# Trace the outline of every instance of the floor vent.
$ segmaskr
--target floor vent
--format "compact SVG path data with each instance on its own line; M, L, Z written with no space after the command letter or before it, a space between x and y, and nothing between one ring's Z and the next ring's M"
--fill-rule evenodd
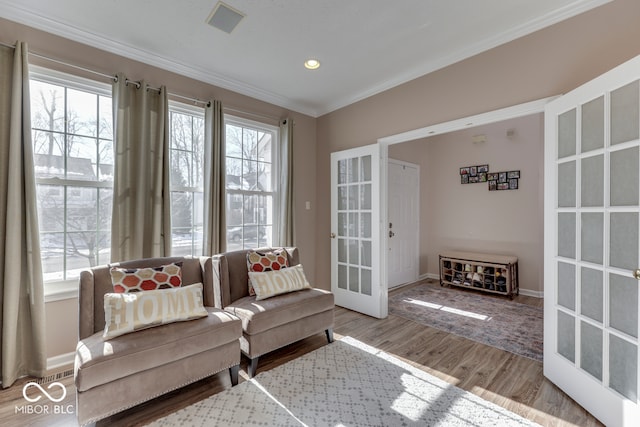
M69 377L73 375L74 371L71 369L72 370L67 370L63 371L50 375L37 379L36 383L41 384L46 384L63 379Z
M216 5L206 21L210 25L229 34L234 30L239 23L245 16L245 15L228 5L220 1Z

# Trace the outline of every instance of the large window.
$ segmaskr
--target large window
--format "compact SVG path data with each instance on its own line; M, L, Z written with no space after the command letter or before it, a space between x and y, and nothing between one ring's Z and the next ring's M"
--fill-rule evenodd
M278 132L277 128L244 120L227 117L225 122L226 142L226 189L227 199L226 214L227 236L227 249L232 250L273 245L275 211L277 190L276 186L277 166L276 144Z
M112 209L113 180L112 105L111 86L63 74L38 70L32 73L30 85L32 132L43 270L45 282L59 282L77 278L82 269L110 262L110 229Z
M202 255L203 245L203 191L204 167L203 163L204 145L204 110L200 108L190 107L172 103L170 107L170 164L172 227L172 256L179 256L191 255L196 256Z

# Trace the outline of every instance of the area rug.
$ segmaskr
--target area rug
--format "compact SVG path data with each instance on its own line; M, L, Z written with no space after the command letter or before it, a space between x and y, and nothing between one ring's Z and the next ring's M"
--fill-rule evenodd
M432 327L488 345L539 361L543 360L543 309L515 302L506 297L498 298L464 289L441 287L426 283L390 294L389 299L389 313Z
M152 423L152 427L167 426L199 427L212 426L461 426L533 426L537 425L505 409L428 374L384 352L349 337L339 340L273 369L259 374L252 379L201 401Z

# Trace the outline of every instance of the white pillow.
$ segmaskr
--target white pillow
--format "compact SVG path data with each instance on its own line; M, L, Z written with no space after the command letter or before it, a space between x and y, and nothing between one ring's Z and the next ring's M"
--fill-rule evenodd
M300 290L311 287L305 276L302 265L300 264L279 270L263 272L250 272L248 273L253 285L256 295L256 300L263 300L281 294Z
M207 316L207 312L203 305L203 283L197 283L179 288L144 291L129 293L108 293L104 295L105 326L103 338L108 339L141 329L179 321L184 321Z

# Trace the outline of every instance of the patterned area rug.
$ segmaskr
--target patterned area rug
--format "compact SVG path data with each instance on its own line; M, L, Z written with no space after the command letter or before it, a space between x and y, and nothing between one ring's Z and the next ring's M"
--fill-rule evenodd
M461 289L436 286L432 284L424 284L396 292L389 297L389 313L399 316L460 336L539 361L543 361L543 309L515 302L507 298L496 298L478 293Z
M339 340L273 369L259 374L253 378L150 424L155 427L166 426L200 427L209 426L452 426L533 426L537 425L507 410L436 378L383 352L349 337Z

